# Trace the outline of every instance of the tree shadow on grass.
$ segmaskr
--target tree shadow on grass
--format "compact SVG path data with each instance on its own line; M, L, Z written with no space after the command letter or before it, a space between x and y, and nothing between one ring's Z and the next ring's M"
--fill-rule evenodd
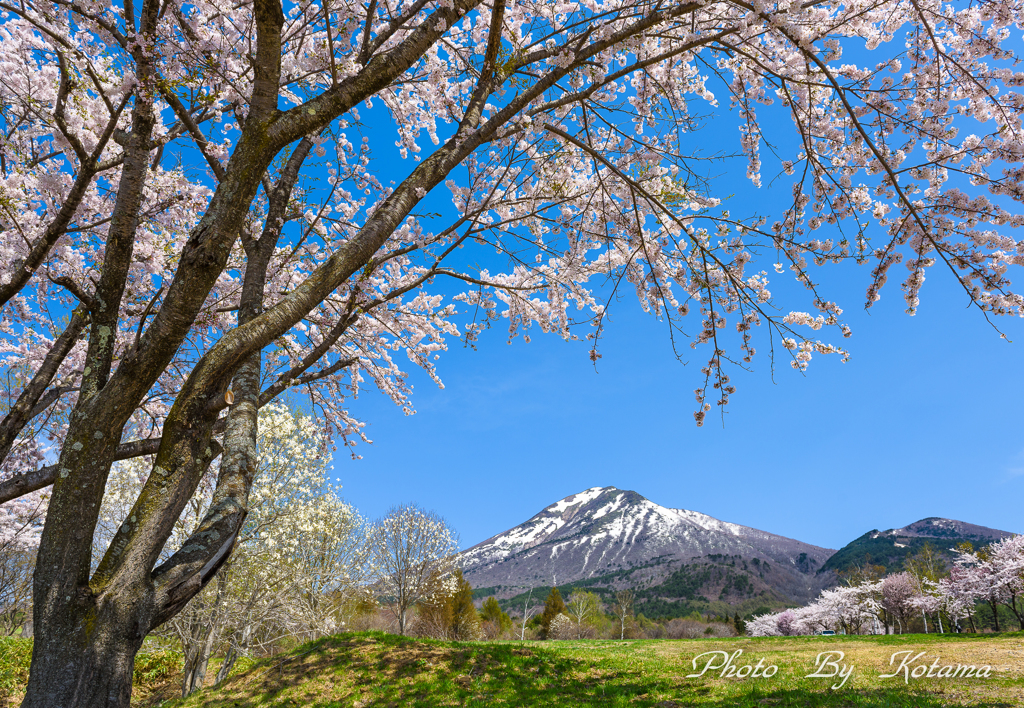
M415 640L379 633L329 637L301 647L287 656L266 661L247 672L228 680L220 689L164 705L194 708L296 707L311 708L438 708L444 706L495 706L584 708L588 706L671 708L700 705L713 708L944 708L952 704L945 696L909 689L846 689L834 692L797 689L766 690L755 685L746 691L733 684L681 684L672 677L645 674L635 668L624 669L612 663L571 657L538 645L459 643ZM1016 702L959 696L955 704L977 708L1012 708Z
M847 689L836 691L815 691L803 689L783 689L774 691L753 690L745 694L723 698L695 701L690 697L664 701L660 704L661 708L669 708L696 705L708 708L912 708L948 708L952 706L962 706L972 708L1020 708L1016 701L976 701L952 703L944 697L924 692L906 691L899 689Z

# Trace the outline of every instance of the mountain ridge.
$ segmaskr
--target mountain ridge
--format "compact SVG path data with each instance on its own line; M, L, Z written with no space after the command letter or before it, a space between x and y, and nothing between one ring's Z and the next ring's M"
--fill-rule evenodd
M724 521L699 512L660 506L634 491L608 487L593 487L552 503L526 521L462 552L463 572L475 587L501 587L500 595L514 594L517 589L574 582L629 572L631 582L650 589L676 573L684 572L689 577L708 578L689 599L724 593L723 583L753 588L748 594L763 594L766 601L805 601L819 592L823 583L817 572L834 551L758 529ZM721 565L720 557L742 562L737 573L751 576L741 582L731 569L709 572L708 567ZM767 571L772 581L764 580Z
M884 564L888 572L899 571L905 558L930 542L947 562L953 557L941 547L969 540L976 545L1012 535L1008 532L941 517L927 517L895 529L870 531L836 551L755 528L721 520L699 512L660 506L634 491L609 486L590 488L556 501L522 523L462 551L463 573L473 586L505 601L536 588L560 586L566 591L582 586L610 600L615 590L630 587L637 591L638 611L646 611L648 616L678 616L695 611L718 613L803 604L840 580L838 573L857 565Z
M821 572L833 571L840 574L859 566L883 566L887 573L898 572L904 569L906 559L919 551L928 543L941 561L949 565L956 557L952 549L963 542L976 547L1013 535L1013 533L956 520L939 517L926 517L905 526L881 531L874 529L855 539L834 553L822 567Z

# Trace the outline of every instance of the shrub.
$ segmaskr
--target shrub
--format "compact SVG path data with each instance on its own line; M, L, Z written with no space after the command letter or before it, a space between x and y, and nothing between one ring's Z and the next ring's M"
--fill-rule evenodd
M566 640L576 638L576 626L570 617L563 613L560 613L552 619L547 635L549 639L558 640Z
M23 691L28 680L33 642L31 638L9 637L0 637L0 697ZM133 686L145 692L181 673L182 657L180 653L168 651L154 651L152 652L141 652L136 656L133 679Z
M0 637L0 692L5 694L17 689L24 687L27 682L32 648L32 640L13 637Z

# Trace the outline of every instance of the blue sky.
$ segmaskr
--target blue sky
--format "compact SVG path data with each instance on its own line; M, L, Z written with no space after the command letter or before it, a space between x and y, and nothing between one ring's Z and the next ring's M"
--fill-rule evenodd
M821 339L849 345L853 357L845 365L836 357L816 356L805 376L795 372L781 356L772 371L763 337L752 373L732 372L737 389L722 421L714 408L703 428L695 427L693 390L701 383L702 352L693 352L685 366L675 359L664 326L627 297L615 304L596 372L584 344L541 335L508 344L500 325L484 334L476 352L455 341L438 363L444 391L413 369L415 415L408 417L380 394L369 390L354 405L374 443L357 448L364 459L353 461L342 450L334 460L345 498L372 519L394 504L413 501L445 516L470 546L523 521L556 500L589 487L610 485L636 491L660 505L688 509L835 549L867 531L901 526L930 515L1021 532L1019 501L1024 491L1024 357L1024 324L1018 318L995 321L1013 342L1002 340L946 274L936 267L926 282L918 316L906 316L898 282L891 283L869 314L862 309L868 269L830 267L820 275L830 297L842 303L854 334L848 341L823 330ZM767 204L769 191L745 187L743 202ZM803 310L803 299L787 302Z
M445 390L420 377L415 391L416 415L406 417L380 394L369 393L356 404L375 443L360 446L361 461L336 455L336 470L346 498L370 518L380 515L392 504L413 501L442 513L461 534L464 548L524 521L549 503L589 487L609 485L634 490L661 505L688 509L835 549L869 530L901 526L927 516L939 516L1021 532L1019 501L1024 491L1024 418L1022 356L1024 329L1019 321L1003 322L1014 344L1000 340L977 313L964 309L963 298L942 287L929 292L917 317L907 317L894 290L866 316L856 306L847 311L854 330L850 363L818 357L803 376L781 361L772 380L766 358L749 374L735 375L737 389L723 423L716 417L698 429L692 420L693 396L701 363L697 356L685 367L674 359L662 325L623 301L596 373L583 345L544 336L507 345L499 331L488 332L477 352L455 346L439 362Z
M686 509L836 549L869 530L898 527L928 516L940 516L1022 533L1020 501L1024 492L1024 321L1005 318L995 322L1013 343L1001 339L949 275L934 267L928 275L918 316L908 317L899 287L906 270L898 265L870 314L862 310L869 267L829 266L819 274L827 298L840 302L854 335L849 341L823 329L818 338L851 348L851 362L817 355L805 376L793 370L782 356L771 367L765 331L754 341L759 353L752 372L731 371L736 389L723 421L714 407L702 429L694 426L694 394L707 356L682 344L686 365L675 359L665 324L648 315L627 295L614 305L597 370L587 357L588 344L535 334L531 343L507 342L501 324L483 336L476 352L454 341L438 363L444 391L413 369L415 415L407 417L381 394L369 390L352 406L374 443L357 447L363 459L354 461L342 450L334 458L345 498L372 520L397 503L415 502L446 517L468 547L520 523L556 500L590 487L610 485L635 491L662 505ZM772 218L790 193L787 178L758 190L742 177L746 166L743 160L715 165L722 177L715 195L733 197L724 205L737 217L762 212ZM757 267L769 270L782 309L811 310L807 299L783 276L771 273L770 259ZM715 121L699 133L736 149L734 121ZM378 146L389 179L401 179L415 165ZM439 188L428 198L431 209L451 209L446 190ZM386 127L388 119L375 107L369 123ZM765 154L765 185L773 175L769 154ZM393 136L373 137L375 145L392 145Z

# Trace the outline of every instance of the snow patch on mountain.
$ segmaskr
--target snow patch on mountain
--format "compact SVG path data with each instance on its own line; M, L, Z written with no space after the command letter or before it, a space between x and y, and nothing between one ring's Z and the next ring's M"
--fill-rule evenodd
M548 582L556 575L562 583L646 564L658 558L674 558L682 562L716 553L769 560L795 569L797 556L804 554L820 567L831 551L763 531L723 521L695 511L669 508L653 503L635 492L609 487L593 487L555 502L524 523L474 546L462 554L464 572L477 587L497 584L531 586Z

